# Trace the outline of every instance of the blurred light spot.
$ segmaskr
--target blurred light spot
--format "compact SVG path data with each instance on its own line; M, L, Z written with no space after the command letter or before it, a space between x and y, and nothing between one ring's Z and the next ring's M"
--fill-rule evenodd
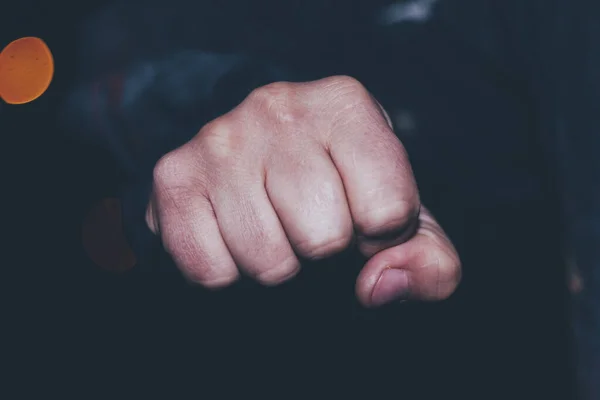
M396 133L401 137L409 137L417 135L417 126L416 121L413 115L410 111L403 109L399 109L394 112L393 117L393 122Z
M108 271L120 273L125 272L133 268L137 262L134 254L128 244L124 234L122 224L121 207L119 199L107 198L94 205L88 213L84 221L82 231L84 248L87 254L93 262L101 268Z
M584 283L576 263L572 257L567 258L568 288L572 295L576 295L582 292L584 288Z
M35 37L25 37L14 41L7 45L0 54L0 97L8 104L22 104L30 102L40 97L48 88L52 80L54 72L54 61L50 50L44 41Z
M383 9L379 15L379 23L386 26L393 25L405 22L425 22L431 18L433 7L438 0L413 0L408 2L402 1L388 6Z

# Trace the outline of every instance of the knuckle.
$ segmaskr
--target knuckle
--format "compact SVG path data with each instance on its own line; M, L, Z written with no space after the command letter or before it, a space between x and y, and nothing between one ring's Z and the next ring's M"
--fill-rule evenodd
M153 172L153 181L155 186L160 190L165 190L169 191L181 189L188 187L191 183L190 165L185 158L181 155L180 151L176 150L163 156L155 165Z
M341 232L337 234L321 237L313 237L309 240L302 242L297 245L297 249L300 254L310 260L319 260L342 252L350 246L352 239L352 234L350 233Z
M202 152L210 159L217 162L231 160L231 157L237 154L243 145L242 139L242 135L236 135L231 123L222 116L212 121L203 127L200 132L200 139L202 142Z
M256 274L255 279L257 282L265 286L275 286L283 283L295 277L300 272L300 266L295 257L291 257L279 265Z
M326 84L335 85L339 87L344 87L349 88L360 91L365 90L364 85L359 81L355 78L347 75L336 75L338 76L333 76L325 79Z
M365 86L359 81L357 79L350 76L340 75L342 76L335 76L325 79L324 83L326 87L330 88L330 93L337 99L348 101L351 98L353 103L359 102L360 103L365 102L374 103L371 95Z
M217 118L211 121L204 125L200 131L201 133L201 137L213 136L218 137L227 137L231 134L232 130L229 122L228 121L229 118L225 115Z
M360 214L355 219L355 225L358 232L362 235L368 238L372 238L385 237L396 234L410 226L417 218L419 214L419 207L416 202L400 201L392 205L388 206L371 209Z
M374 121L376 123L375 114L383 115L377 102L372 96L369 91L364 85L354 78L347 76L336 76L327 79L324 87L319 95L325 107L330 111L329 116L330 130L337 131L346 131L347 127L355 125L363 126L367 130L372 130Z
M248 97L249 102L252 106L252 110L262 115L266 115L269 120L279 123L291 123L300 120L306 113L306 108L302 106L301 102L294 101L297 90L293 83L286 82L277 82L255 89Z
M255 102L269 104L274 103L280 103L286 100L291 96L293 89L293 85L288 82L276 82L266 85L262 86L252 91L250 95L249 94L249 99Z

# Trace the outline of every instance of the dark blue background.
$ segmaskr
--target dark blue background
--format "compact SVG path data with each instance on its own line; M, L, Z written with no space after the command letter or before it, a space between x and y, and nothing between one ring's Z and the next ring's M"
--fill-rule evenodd
M565 289L562 244L567 228L562 221L555 127L557 105L549 100L568 90L546 84L565 68L539 68L550 59L541 33L558 34L545 25L559 3L549 2L541 9L534 0L525 7L482 1L447 1L440 20L431 28L409 25L383 30L365 24L370 8L357 12L332 1L313 7L297 5L294 12L279 4L241 2L227 9L226 24L180 0L169 3L172 37L159 29L165 13L143 14L141 7L125 8L127 26L134 32L156 32L148 47L125 47L126 57L106 66L88 54L78 56L81 43L77 27L99 2L59 9L55 4L21 2L11 25L2 26L4 43L26 34L44 37L56 57L56 77L49 91L35 103L18 107L3 106L1 124L6 143L5 206L14 257L7 270L18 274L7 281L10 350L16 355L13 370L24 376L46 377L53 384L90 389L99 376L104 389L141 372L141 390L184 370L200 394L222 387L219 380L234 376L224 387L251 395L265 395L274 380L286 389L278 395L286 399L290 390L335 391L338 397L350 396L359 384L402 398L435 398L440 395L475 398L568 398L572 391L569 351L568 298ZM361 260L349 253L327 263L308 267L298 281L268 291L247 283L215 295L187 286L174 271L136 272L124 277L113 277L96 270L80 248L80 225L87 208L97 199L121 192L124 173L110 152L90 141L82 141L57 122L70 92L105 72L145 56L168 55L173 43L203 51L253 49L254 53L309 76L347 73L360 77L390 111L409 110L416 122L416 131L402 137L411 155L425 203L434 211L463 255L464 283L451 301L434 305L397 305L374 313L360 309L353 298L353 281ZM575 86L569 86L573 109L586 102ZM251 16L263 21L271 22L244 28L240 22ZM277 8L288 17L277 21L272 16ZM587 113L576 119L581 126L591 116ZM320 21L335 21L334 28L324 28ZM146 11L159 2L144 2Z

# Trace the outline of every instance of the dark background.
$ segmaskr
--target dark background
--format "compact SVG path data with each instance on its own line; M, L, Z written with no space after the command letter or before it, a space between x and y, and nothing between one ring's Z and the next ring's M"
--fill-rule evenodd
M355 394L354 386L364 384L398 398L434 398L442 394L481 398L568 398L572 390L568 338L567 298L561 260L544 256L545 249L559 247L558 229L547 222L554 203L539 209L537 200L516 208L458 209L440 216L460 250L469 249L465 258L465 284L453 299L441 305L411 305L370 313L350 305L351 285L342 286L340 300L318 301L327 298L325 284L337 282L331 274L317 278L327 283L308 285L310 278L277 290L239 289L239 296L218 295L210 297L193 289L140 274L115 276L99 270L86 256L81 245L81 224L90 206L103 197L116 195L118 171L106 152L72 140L58 127L57 115L76 74L76 26L81 16L99 8L101 1L65 5L29 1L12 4L10 10L2 9L1 45L23 36L39 36L47 42L55 57L56 75L48 91L39 99L23 106L0 105L0 124L3 137L3 197L5 220L4 294L7 361L23 395L31 391L73 390L81 399L100 390L114 391L127 383L134 383L135 394L170 380L174 375L209 399L213 390L232 390L239 394L264 395L272 390L284 399L290 392L327 390L344 397ZM512 235L510 252L499 253L500 244L483 240L486 234L495 239ZM448 333L441 342L432 343L425 359L414 356L428 339L437 340L442 330ZM548 226L548 235L531 237L526 226ZM310 290L311 300L299 304L293 294ZM398 349L387 349L399 330L404 335ZM436 204L436 188L424 189L424 196ZM407 383L399 378L410 371L421 377ZM513 254L526 254L516 266ZM428 172L417 167L417 173L427 177ZM384 366L392 357L398 365ZM292 331L295 343L285 342ZM268 364L263 375L259 370L264 363ZM348 284L354 277L340 279ZM168 390L181 389L179 383ZM452 207L437 205L443 211ZM240 297L251 292L251 299Z

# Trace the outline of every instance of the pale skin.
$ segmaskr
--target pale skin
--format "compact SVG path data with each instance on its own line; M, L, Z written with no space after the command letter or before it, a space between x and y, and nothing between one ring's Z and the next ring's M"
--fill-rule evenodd
M246 275L265 285L277 285L293 278L301 270L300 258L322 259L356 246L368 259L357 279L356 294L363 306L375 307L399 300L436 301L446 299L455 291L461 276L460 260L452 244L430 213L421 203L409 160L403 146L394 133L385 111L361 84L353 78L340 76L304 83L275 83L255 90L238 107L208 124L188 143L164 156L155 166L153 195L149 203L146 220L151 230L161 237L164 247L187 279L211 289L226 287Z

